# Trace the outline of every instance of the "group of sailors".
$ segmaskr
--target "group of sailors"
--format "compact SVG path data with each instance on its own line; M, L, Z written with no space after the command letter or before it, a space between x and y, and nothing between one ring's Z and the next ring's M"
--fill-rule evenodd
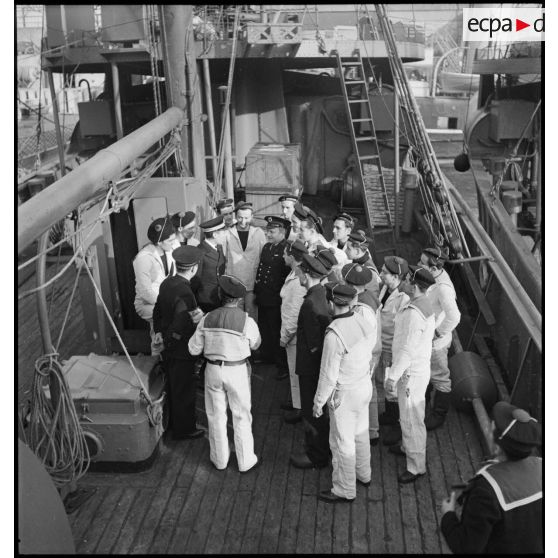
M202 355L211 462L218 470L226 469L230 456L227 428L227 404L232 412L235 450L239 472L246 473L261 465L261 457L254 454L250 385L251 363L274 363L278 380L290 378L290 401L283 403L286 423L304 423L304 446L290 456L291 465L299 469L333 467L331 489L320 492L319 498L329 504L355 500L357 484L371 485L371 446L377 445L382 428L382 440L391 453L405 457L406 467L397 479L402 485L413 482L426 473L426 431L441 427L449 410L451 387L447 353L460 318L454 286L444 267L449 254L438 246L424 248L416 266L397 256L385 256L379 272L369 250L369 240L348 214L342 213L334 219L332 241L324 239L321 218L291 194L280 196L281 216L267 215L265 229L252 225L253 209L249 202L224 199L217 204L218 216L200 224L204 238L201 243L194 237L197 227L195 214L187 212L154 220L148 228L149 244L140 250L133 263L136 276L135 310L150 324L153 354L162 354L168 378L171 430L175 439L196 438L205 434L196 424L195 399L198 356ZM524 423L516 421L501 435L510 437ZM379 393L385 392L385 412L378 415ZM444 523L454 532L462 526L463 519ZM449 499L445 504L449 515L456 506ZM527 427L532 429L534 419L528 416Z

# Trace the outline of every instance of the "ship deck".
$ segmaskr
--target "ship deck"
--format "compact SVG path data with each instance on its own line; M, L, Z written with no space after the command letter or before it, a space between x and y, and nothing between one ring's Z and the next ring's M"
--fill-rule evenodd
M209 445L206 438L185 441L161 440L159 455L150 469L139 473L108 473L88 472L79 482L79 487L95 489L94 495L69 517L77 554L110 554L291 553L450 553L439 530L440 514L439 505L452 484L467 481L480 466L483 456L473 416L452 410L444 427L427 435L427 475L411 485L398 485L397 475L404 470L404 460L392 454L382 445L371 447L372 479L370 487L357 486L357 499L351 504L327 504L318 500L319 491L331 487L331 466L321 470L299 470L289 465L289 454L302 448L303 426L284 423L279 405L288 398L288 380L276 381L273 366L256 366L252 377L253 425L256 453L263 458L262 466L245 475L239 474L233 452L226 471L216 471L209 459ZM198 391L198 404L202 412L203 395Z

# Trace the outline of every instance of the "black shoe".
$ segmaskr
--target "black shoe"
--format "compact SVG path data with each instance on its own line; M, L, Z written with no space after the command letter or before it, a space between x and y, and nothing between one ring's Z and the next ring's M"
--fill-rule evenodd
M258 457L258 459L256 463L249 469L245 471L238 471L242 474L250 473L251 472L259 467L261 467L260 466L262 462L262 458L260 457Z
M304 453L292 454L290 457L290 463L295 467L301 469L310 469L315 468L319 469L327 467L328 463L322 464L320 463L316 464L312 462L305 452Z
M391 426L389 430L383 437L383 445L387 446L391 446L400 442L402 437L401 428L399 424Z
M449 392L441 392L435 389L434 396L433 411L425 418L425 426L428 431L433 430L443 425L448 411L449 410L451 393Z
M371 481L365 482L358 479L357 478L356 483L366 487L369 487L371 483Z
M388 452L399 456L406 456L406 454L402 448L399 444L396 444L389 447Z
M331 490L321 491L318 499L327 503L338 503L342 502L347 503L354 501L354 499L349 499L335 495Z
M374 437L376 438L370 438L370 445L373 446L377 446L379 442L379 437Z
M406 470L405 472L398 476L398 482L402 484L405 484L413 482L419 478L420 477L425 475L425 473L418 474L414 474Z
M285 414L284 418L284 422L288 424L295 424L302 421L302 412L299 410L293 409L293 410Z

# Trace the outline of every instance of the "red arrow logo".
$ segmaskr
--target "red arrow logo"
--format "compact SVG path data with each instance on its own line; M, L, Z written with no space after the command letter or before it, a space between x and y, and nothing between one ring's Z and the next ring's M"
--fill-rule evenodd
M531 26L531 25L521 20L516 18L516 31L519 31L526 28Z

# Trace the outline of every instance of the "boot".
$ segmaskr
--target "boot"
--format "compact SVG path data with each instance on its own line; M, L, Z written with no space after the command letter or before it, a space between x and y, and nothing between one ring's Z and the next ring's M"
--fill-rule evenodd
M434 399L433 410L425 420L425 425L427 430L433 430L439 427L444 423L450 404L450 392L441 392L436 390L434 393Z
M396 424L392 425L386 435L382 436L384 446L392 446L398 443L402 438L402 434L400 424L398 421Z
M397 401L388 401L386 398L385 403L385 412L379 415L378 419L379 425L390 425L397 424L399 419L399 406Z

